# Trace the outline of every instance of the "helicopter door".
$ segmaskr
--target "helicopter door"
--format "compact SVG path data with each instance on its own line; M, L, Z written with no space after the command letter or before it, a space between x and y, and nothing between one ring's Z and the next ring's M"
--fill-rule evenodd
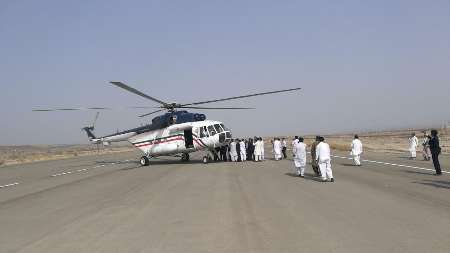
M186 149L192 148L194 147L193 140L193 136L192 129L187 129L189 130L184 130L185 145Z

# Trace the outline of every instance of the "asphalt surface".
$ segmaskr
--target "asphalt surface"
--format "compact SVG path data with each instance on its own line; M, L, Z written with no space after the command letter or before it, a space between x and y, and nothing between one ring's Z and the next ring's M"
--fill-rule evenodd
M352 166L350 160L336 157L332 162L336 183L322 183L312 176L308 166L306 179L294 177L292 160L236 163L221 163L201 164L199 154L189 164L181 163L178 158L164 158L153 160L150 167L140 167L136 162L140 154L133 152L96 157L83 157L0 168L0 252L253 252L450 252L450 176L449 172L450 159L443 157L442 164L447 172L440 176L433 176L431 162L406 160L406 155L365 154L363 167Z

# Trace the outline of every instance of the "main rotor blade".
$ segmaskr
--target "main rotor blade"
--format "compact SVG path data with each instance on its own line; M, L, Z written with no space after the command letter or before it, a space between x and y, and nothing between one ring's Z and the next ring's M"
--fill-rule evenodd
M140 117L145 117L155 113L157 113L165 110L166 109L163 109L155 111L142 115L138 116Z
M87 110L111 110L111 108L103 107L90 107L88 108L63 108L45 109L34 109L31 111L38 112L42 112L59 111L70 111Z
M163 105L165 106L168 105L168 104L162 101L152 97L137 90L136 89L129 86L121 82L109 82L112 84L116 86L126 90L130 92L135 94L153 101Z
M238 107L201 107L187 106L183 106L179 108L196 109L214 110L243 110L252 109L256 109L256 108Z
M196 102L187 104L182 104L181 107L193 105L197 105L211 103L223 101L238 99L250 97L257 96L272 94L285 92L289 92L299 90L302 88L292 88L294 89L289 89L273 91L268 92L258 93L240 96L226 98L220 99L211 100L207 101Z
M131 106L126 108L133 109L153 109L160 108L162 107L148 106Z

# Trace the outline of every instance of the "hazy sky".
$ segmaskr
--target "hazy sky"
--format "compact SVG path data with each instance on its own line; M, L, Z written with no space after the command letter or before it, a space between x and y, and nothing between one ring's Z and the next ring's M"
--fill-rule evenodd
M161 100L188 102L283 88L302 87L303 91L293 94L268 96L211 105L258 107L253 111L207 111L207 118L222 121L231 128L235 136L253 135L302 134L357 131L435 125L450 119L450 4L448 0L418 1L414 0L394 1L242 1L118 1L2 0L0 4L0 72L1 80L0 107L0 145L23 144L87 143L87 137L79 130L93 120L96 111L40 113L30 112L35 107L62 107L101 106L118 107L156 104L108 84L110 80L123 81ZM98 135L136 126L151 119L143 120L135 116L149 110L119 110L102 112L96 130Z

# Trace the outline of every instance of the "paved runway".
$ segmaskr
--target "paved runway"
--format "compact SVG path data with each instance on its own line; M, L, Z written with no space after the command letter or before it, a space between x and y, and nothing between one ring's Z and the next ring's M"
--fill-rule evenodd
M233 252L450 252L450 159L444 158L442 163L447 172L440 177L432 175L430 162L410 161L401 155L365 154L366 161L362 167L353 167L342 153L332 160L336 183L320 183L309 174L304 180L293 176L293 165L291 160L279 161L201 164L198 155L190 164L184 164L173 158L155 159L150 167L139 167L136 162L139 155L133 152L95 157L84 157L0 168L0 252Z

